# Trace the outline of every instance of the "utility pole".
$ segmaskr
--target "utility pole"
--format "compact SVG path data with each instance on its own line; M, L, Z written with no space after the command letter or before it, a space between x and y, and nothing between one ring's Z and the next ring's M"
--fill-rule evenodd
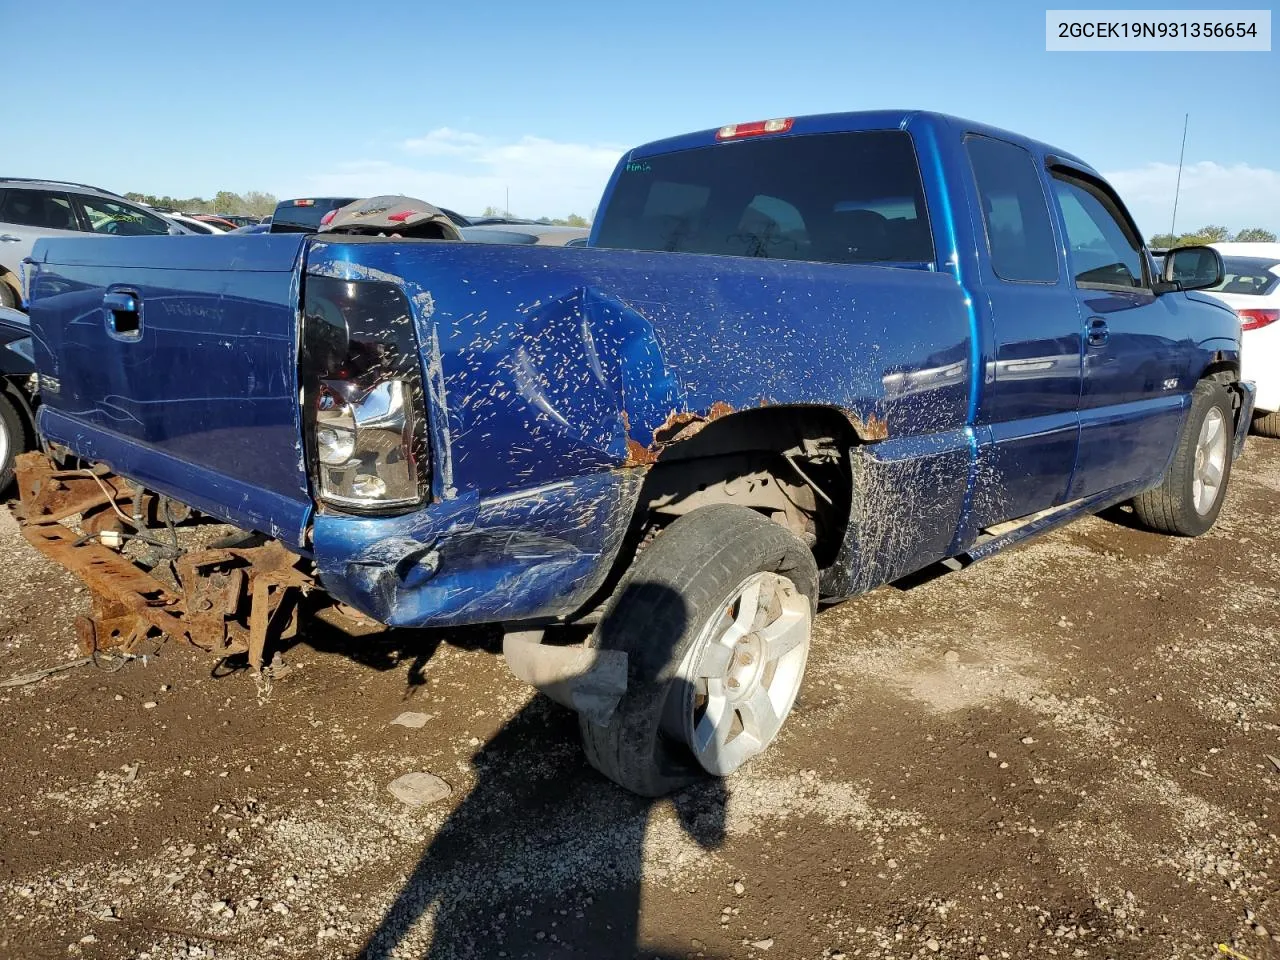
M509 217L510 215L509 190L509 186L505 188L505 199L504 214Z
M1177 208L1180 190L1180 184L1184 158L1188 124L1189 124L1189 113L1184 115L1184 129L1176 182L1170 233L1171 239L1176 237L1175 229Z

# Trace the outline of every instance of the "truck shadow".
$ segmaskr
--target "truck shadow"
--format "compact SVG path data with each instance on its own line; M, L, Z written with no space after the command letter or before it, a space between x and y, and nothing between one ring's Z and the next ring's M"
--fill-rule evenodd
M366 960L413 956L432 958L542 958L576 956L596 958L678 958L695 953L687 944L641 942L640 919L646 840L652 824L661 830L660 859L675 857L687 867L724 842L726 794L720 780L702 781L666 801L640 797L613 785L589 767L577 742L577 716L539 695L513 717L474 755L475 785L469 794L450 812L356 956ZM448 638L489 646L491 632ZM608 621L599 628L608 642ZM635 680L637 665L633 657L630 676Z
M469 650L482 650L497 655L501 654L502 630L493 625L443 629L385 629L363 635L354 635L314 617L309 609L304 615L305 628L294 639L277 642L268 649L268 657L278 652L288 659L290 652L302 647L323 654L344 657L369 669L384 672L406 668L406 698L426 683L425 668L443 645ZM248 670L247 656L234 657L234 668Z

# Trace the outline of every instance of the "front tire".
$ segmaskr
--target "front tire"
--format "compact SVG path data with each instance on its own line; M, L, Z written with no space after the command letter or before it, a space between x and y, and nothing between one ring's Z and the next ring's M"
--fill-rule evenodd
M0 307L5 307L17 309L19 306L19 298L17 293L4 277L0 277Z
M1205 379L1197 384L1192 394L1192 403L1173 458L1159 486L1140 494L1133 502L1136 515L1145 526L1156 532L1184 536L1201 536L1213 526L1223 505L1230 475L1234 442L1233 411L1230 397L1224 385Z
M807 658L818 587L818 572L810 549L786 529L747 508L716 504L678 518L639 555L615 592L590 643L628 654L628 688L607 726L579 718L586 757L597 770L621 786L642 796L659 796L706 777L728 775L771 745L795 701Z

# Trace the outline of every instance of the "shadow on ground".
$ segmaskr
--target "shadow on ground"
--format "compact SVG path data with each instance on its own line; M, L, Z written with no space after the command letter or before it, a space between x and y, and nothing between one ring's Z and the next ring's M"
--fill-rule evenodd
M720 780L704 780L668 801L641 797L613 785L588 765L578 743L577 715L537 696L512 718L474 755L475 786L442 823L358 955L363 960L397 957L458 958L642 957L658 959L691 956L688 946L667 946L641 935L642 886L645 879L644 851L652 817L673 817L696 851L720 847L725 835L725 792ZM440 631L395 631L357 638L321 622L311 621L301 642L317 651L346 656L374 670L392 670L408 665L408 691L423 683L423 669L442 644L500 653L501 632L492 628ZM682 630L653 640L673 643ZM649 927L661 929L661 918L649 918ZM637 684L633 659L630 683ZM600 634L608 637L607 619Z

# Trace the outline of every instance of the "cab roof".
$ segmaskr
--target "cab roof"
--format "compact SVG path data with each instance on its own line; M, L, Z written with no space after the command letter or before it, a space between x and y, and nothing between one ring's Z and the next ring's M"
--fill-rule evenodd
M969 133L977 133L1021 145L1040 158L1050 157L1064 161L1096 176L1098 171L1077 156L1046 143L1006 130L946 114L926 111L898 110L871 111L819 114L795 117L789 129L784 132L765 134L769 139L817 134L901 129L913 133L959 136ZM717 140L718 127L651 142L629 151L625 159L638 159L672 152L713 145L729 146L738 141Z

